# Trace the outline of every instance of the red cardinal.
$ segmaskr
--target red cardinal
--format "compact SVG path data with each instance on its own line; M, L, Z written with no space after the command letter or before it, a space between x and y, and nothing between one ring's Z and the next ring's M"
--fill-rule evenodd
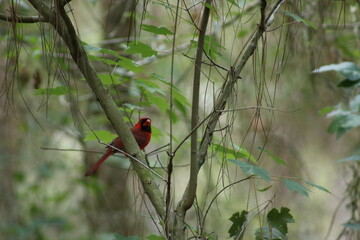
M145 148L148 144L150 142L151 134L151 119L149 118L141 118L136 125L134 125L131 129L131 131L138 145L141 150ZM110 147L106 147L108 148L105 154L86 172L85 176L93 175L98 168L109 156L114 154L118 151ZM111 145L123 151L125 151L125 149L122 140L118 137L112 141L110 145Z

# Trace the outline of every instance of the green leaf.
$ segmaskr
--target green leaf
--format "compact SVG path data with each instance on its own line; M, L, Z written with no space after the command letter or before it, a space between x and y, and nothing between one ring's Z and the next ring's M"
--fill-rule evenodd
M240 8L239 4L238 6L238 1L232 0L227 0L229 3L237 7L238 8Z
M340 115L340 116L335 117L330 124L327 131L330 133L336 133L337 138L341 137L344 134L349 130L351 129L349 128L344 128L343 125L347 120L348 116L344 115Z
M142 89L147 91L152 94L153 94L157 93L165 96L166 94L160 87L160 86L149 79L137 79L133 81L137 86L137 87L142 88Z
M341 159L336 162L340 163L352 162L356 162L360 161L360 154L355 154L346 158Z
M229 161L236 164L236 165L240 166L240 167L245 174L250 175L254 175L258 176L262 178L266 181L271 181L271 179L269 173L265 170L261 168L248 163L232 159L228 159L228 161Z
M122 56L118 56L119 59L117 63L118 65L135 73L137 73L144 72L144 68L141 66L133 62L134 61L130 59Z
M112 66L112 65L116 65L117 63L116 61L106 58L100 56L92 55L89 54L88 56L89 60L103 62L104 64Z
M355 128L360 126L360 114L352 114L348 116L346 122L344 122L341 126L344 128L348 129Z
M172 32L168 29L164 27L159 27L152 25L142 24L142 27L141 25L142 30L153 33L163 35L167 35L167 34L171 35L174 33Z
M244 210L241 213L241 214L238 212L234 213L229 219L232 223L231 227L229 228L228 232L230 235L230 237L236 236L240 234L243 229L245 228L247 221L248 212Z
M102 83L102 84L106 86L107 85L120 84L122 83L119 78L118 76L113 76L110 74L97 74L99 78Z
M321 66L321 67L312 71L312 73L318 73L330 71L336 71L340 73L347 79L351 81L356 81L360 80L360 68L355 64L351 62L344 62L337 64L333 64Z
M71 92L76 91L75 89L70 90L68 87L62 86L57 86L59 87L51 88L46 88L36 89L34 95L53 95L58 96L67 94Z
M287 163L282 159L278 157L274 154L272 153L268 150L262 147L259 147L258 149L268 154L268 156L269 156L278 164L283 165L287 165Z
M236 145L234 145L234 149L231 149L219 144L213 143L210 145L212 146L214 151L225 154L227 158L232 158L239 159L243 158L248 159L255 163L257 162L254 156L244 148L242 148Z
M334 109L335 111L335 107L326 107L322 108L319 112L320 115L324 115L329 113L333 111Z
M360 223L354 222L349 222L344 224L343 223L344 227L350 228L356 231L360 232Z
M123 105L124 107L129 109L132 110L143 110L144 108L140 106L128 103L124 103Z
M157 56L158 52L152 49L149 45L139 42L132 42L129 44L129 48L124 52L128 54L134 54L139 53L143 56L141 57L146 57Z
M290 17L292 17L295 21L300 22L302 22L307 25L313 28L313 29L317 29L317 26L309 20L302 18L295 14L287 11L285 11L285 14Z
M307 184L320 190L331 194L331 192L325 188L319 185L313 183L309 181L305 181L306 183Z
M166 113L167 111L170 107L169 102L163 97L158 96L156 95L150 94L146 94L146 96L149 102L156 105L162 112Z
M204 50L208 57L209 57L214 60L219 56L221 56L221 51L223 50L227 50L220 44L219 44L214 36L207 36L209 35L205 36L204 45ZM191 40L191 48L195 48L195 50L198 46L198 42L193 40Z
M89 141L98 140L98 138L102 141L106 143L110 143L113 139L117 137L117 135L113 134L108 131L102 130L96 131L98 130L93 130L95 131L85 131L86 137L85 135L84 141Z
M113 50L99 47L98 46L94 46L86 43L87 42L82 42L82 44L84 48L87 52L91 52L102 53L108 54L118 58L118 57L122 56L119 53Z
M278 230L283 234L285 235L288 233L288 229L287 224L289 223L293 223L295 222L292 215L288 212L290 212L290 209L285 207L282 207L280 211L280 213L277 209L273 208L267 215L267 220L270 226L277 229Z
M344 88L349 88L360 85L360 80L352 80L354 81L346 79L342 81L336 86Z
M271 185L268 186L264 188L258 189L257 188L258 191L263 192L264 192L268 190L273 186Z
M159 139L163 136L163 133L164 129L161 129L161 130L153 125L151 126L152 134L152 138Z
M275 228L271 228L271 232L270 229L267 227L260 227L262 228L258 228L255 233L256 239L257 240L287 240L287 237L278 230Z
M147 236L146 239L149 240L165 240L165 238L164 237L152 234L152 235Z
M308 189L302 185L295 181L290 179L281 178L281 180L285 185L288 189L289 190L293 192L297 192L304 196L309 197L309 193L308 195L309 190L310 189Z

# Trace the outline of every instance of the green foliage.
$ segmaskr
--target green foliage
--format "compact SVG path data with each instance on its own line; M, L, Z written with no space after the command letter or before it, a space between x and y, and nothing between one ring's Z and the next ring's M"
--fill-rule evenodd
M352 229L358 232L360 232L360 223L354 222L350 222L352 221L348 222L344 224L343 223L344 227Z
M162 35L171 35L174 33L172 32L168 29L164 27L159 27L152 25L142 24L142 27L141 25L142 30L152 33Z
M251 176L252 175L258 176L265 180L266 181L271 181L270 174L265 170L259 167L245 162L232 159L228 159L228 161L229 161L236 164L236 165L240 166L240 167L244 173Z
M214 151L224 155L226 159L242 159L240 158L248 159L255 163L257 162L254 156L247 150L246 149L234 144L232 149L216 143L212 143L210 146L212 149Z
M327 189L326 188L319 185L313 183L309 181L305 181L306 184L312 187L314 187L324 192L331 194L331 192Z
M152 234L152 235L147 236L146 239L149 240L165 240L165 238L164 237Z
M57 86L59 87L51 88L46 88L36 89L34 95L53 95L58 96L67 94L71 92L76 90L71 90L67 87L63 86Z
M282 207L279 212L279 210L275 208L271 209L267 215L266 219L269 226L270 227L262 227L256 230L255 234L256 238L256 240L285 240L287 239L288 227L288 223L293 223L295 222L293 216L289 213L290 211L291 210L285 207Z
M280 232L280 231L275 228L261 227L262 228L258 228L255 233L256 238L254 239L259 240L287 240L287 236L286 236Z
M270 226L278 230L283 234L286 235L288 232L287 224L289 223L293 223L295 222L292 215L288 212L290 212L290 209L285 207L282 207L280 211L280 212L276 209L274 208L269 212L267 216L267 220Z
M356 162L360 161L360 154L358 153L356 153L346 158L341 159L336 162L340 163L352 162Z
M344 62L337 64L333 64L321 66L321 67L314 70L313 71L312 73L320 73L330 71L336 71L342 75L342 76L351 81L356 81L360 80L360 68L355 64L351 62Z
M221 51L226 49L219 43L218 43L214 36L205 36L204 46L204 50L207 56L213 60L217 60L215 59L219 56L222 56ZM194 40L191 40L191 48L195 48L196 49L198 45L198 42Z
M266 153L267 153L267 155L271 157L277 164L283 165L287 165L287 163L282 159L278 157L274 154L272 153L268 150L261 147L258 148L258 149Z
M125 53L130 54L134 54L138 53L142 55L142 57L146 57L157 56L158 52L154 50L148 45L144 43L140 42L131 42L129 43L129 47L125 52Z
M301 22L305 24L314 29L317 29L317 26L309 20L302 18L295 14L287 11L285 11L285 14L290 17L291 17L298 22Z
M229 219L232 223L232 224L228 231L228 232L231 238L232 237L239 235L243 230L244 232L247 221L248 212L244 210L241 213L241 214L238 212L234 213Z
M332 133L336 133L337 137L341 136L348 131L353 128L359 127L360 125L360 94L356 96L351 100L350 100L348 105L342 104L344 103L337 104L334 108L334 110L327 114L327 118L328 117L334 118L333 119L328 129L328 132Z
M293 192L297 192L304 196L309 197L309 189L308 189L299 183L293 180L284 178L281 178L281 180L287 188L289 190Z

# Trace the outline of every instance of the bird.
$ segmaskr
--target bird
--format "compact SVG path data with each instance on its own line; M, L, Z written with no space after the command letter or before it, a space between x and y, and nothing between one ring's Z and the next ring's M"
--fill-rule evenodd
M140 118L138 122L131 128L131 131L140 149L142 150L149 144L151 137L151 119L147 117L143 117L145 118ZM110 156L118 152L117 150L108 146L107 145L107 150L101 158L85 173L85 176L89 176L94 174L101 164ZM124 145L120 137L116 137L110 144L112 146L123 151L125 151Z

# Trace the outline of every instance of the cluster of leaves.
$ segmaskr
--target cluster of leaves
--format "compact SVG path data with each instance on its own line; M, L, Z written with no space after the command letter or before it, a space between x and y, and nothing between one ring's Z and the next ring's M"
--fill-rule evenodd
M321 113L326 114L333 119L328 129L329 133L336 133L338 138L351 129L360 126L360 94L357 95L347 103L342 102L334 106L322 109ZM352 88L354 89L360 87L360 68L355 64L351 62L341 62L343 63L326 65L314 70L313 73L320 73L330 71L335 71L341 74L345 79L341 81L338 85L338 87L345 88Z
M272 177L270 173L260 166L256 158L246 149L233 144L233 148L229 148L222 145L213 143L212 146L212 150L224 156L227 161L234 164L239 167L245 175L256 177L269 183L276 180L281 182L290 191L299 193L303 196L309 197L310 189L304 185L316 188L324 192L331 193L325 188L300 178L288 178L282 177L278 178ZM288 231L287 224L295 221L290 213L290 209L282 207L280 211L274 208L267 213L267 226L262 226L256 230L255 235L257 240L266 240L279 239L283 240L287 239L287 235ZM250 213L245 210L241 212L237 212L232 215L230 219L232 224L229 230L230 237L234 237L234 239L242 239L244 233L246 228L253 216L250 216ZM259 146L258 150L268 155L276 164L283 165L287 165L287 162L277 156L269 150ZM256 189L260 192L265 192L274 186L270 184L269 186L262 189Z
M267 226L263 226L259 228L255 231L256 240L282 240L287 239L288 229L287 223L295 223L293 216L290 213L290 209L285 207L281 207L280 212L278 209L274 208L269 211L266 217L267 222ZM228 232L230 236L235 238L233 239L240 239L239 236L243 236L249 221L251 217L248 211L243 210L240 214L239 212L233 214L229 219L232 223L232 224Z
M224 146L217 144L213 143L212 146L213 150L221 154L225 154L227 161L236 165L243 171L243 173L249 176L255 176L267 182L273 181L270 173L266 170L258 165L256 158L246 149L236 145L234 145L234 149L228 148ZM293 192L297 192L304 196L309 197L310 189L303 185L306 184L307 186L314 187L325 192L330 193L327 189L312 182L303 179L299 177L297 178L288 178L283 177L276 179L283 183L287 189ZM286 161L280 158L267 149L260 147L258 149L262 151L268 155L277 164L282 165L286 165ZM264 189L259 189L259 191L263 192L271 188L273 186L271 185ZM244 159L247 161L242 161L239 159ZM249 159L252 163L248 162Z
M329 134L330 133L336 134L337 137L341 137L347 132L360 126L360 94L357 93L360 85L360 68L355 63L349 62L341 62L343 63L326 65L314 70L316 72L337 71L344 79L338 85L339 88L343 88L347 90L346 92L350 94L355 94L355 96L351 98L346 102L341 102L334 106L322 109L321 113L322 113L333 119L328 129ZM358 172L360 157L360 148L357 148L350 156L336 161L339 163L352 163L351 168L354 173L351 180L347 185L346 193L350 203L348 206L351 212L351 216L347 223L343 224L344 228L350 229L352 231L359 232L360 228L359 219L357 218L359 210L358 204L352 204L357 202L359 198L358 188L359 178Z
M360 94L357 94L347 102L341 102L335 105L336 106L326 107L321 110L321 113L327 115L327 117L332 118L332 121L327 132L336 134L337 137L341 137L347 132L360 126ZM355 92L360 86L360 69L355 63L349 62L341 62L343 63L326 65L314 70L313 73L320 73L330 71L335 71L339 73L345 79L341 81L337 87L349 89L350 91ZM346 158L339 160L340 163L360 161L360 149L355 150L354 154Z

